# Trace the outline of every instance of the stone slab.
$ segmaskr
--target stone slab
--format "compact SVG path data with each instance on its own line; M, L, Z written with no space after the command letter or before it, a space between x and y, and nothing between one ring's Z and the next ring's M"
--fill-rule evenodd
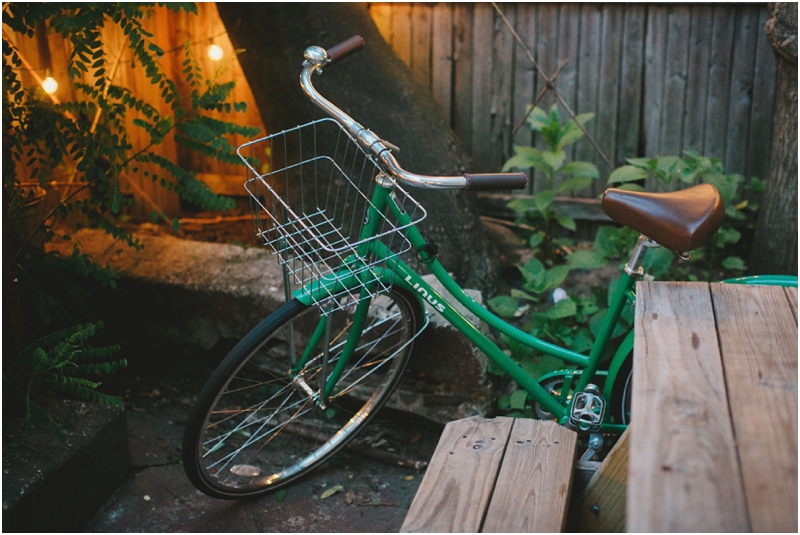
M58 424L58 430L54 424L28 424L21 418L4 423L2 448L3 532L61 532L80 531L126 478L129 466L128 438L125 413L121 406L106 406L83 402L62 400L41 404Z

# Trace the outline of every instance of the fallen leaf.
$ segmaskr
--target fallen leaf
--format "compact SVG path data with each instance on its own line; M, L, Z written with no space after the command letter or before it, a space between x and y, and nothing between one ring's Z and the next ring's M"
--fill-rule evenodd
M351 487L346 494L345 498L347 505L351 505L355 499L355 493Z
M342 485L337 485L333 487L332 487L324 492L320 495L320 499L326 499L330 497L339 492L343 491L344 489Z
M275 495L278 502L282 502L286 495L288 491L284 489L283 489L276 491Z
M414 476L412 475L407 476L403 477L403 480L408 481L410 481L414 479Z
M410 444L414 444L420 440L422 436L423 435L419 432L418 431L412 439L411 438Z

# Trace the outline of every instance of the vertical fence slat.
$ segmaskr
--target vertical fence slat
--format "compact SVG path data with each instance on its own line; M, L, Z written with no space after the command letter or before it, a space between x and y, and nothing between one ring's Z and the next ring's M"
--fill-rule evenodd
M670 7L663 5L649 5L648 10L648 31L646 37L643 122L645 141L645 156L650 157L657 156L661 145L661 121L664 104L664 97L667 25ZM657 190L661 188L656 179L648 179L645 187L649 190Z
M471 153L472 145L472 100L473 52L472 48L473 40L473 4L456 3L454 10L454 65L454 115L453 120L455 132L459 135L467 150Z
M713 7L706 5L692 5L689 62L685 106L686 112L683 133L683 149L696 151L703 156L704 150L703 140L705 129L706 107L709 84L709 69L710 59L709 55L713 28Z
M734 36L736 9L732 6L717 4L714 8L713 31L710 57L711 63L709 71L708 96L706 111L707 115L704 142L704 155L724 160L728 118L727 111L730 94L731 50L731 45Z
M598 120L597 113L599 105L598 100L598 86L600 78L600 59L602 28L602 6L597 4L582 4L581 15L581 38L579 48L578 82L576 112L581 113L593 112L596 114L594 119L586 125L586 129L591 135L596 137ZM575 158L579 160L594 161L600 167L599 163L601 159L596 155L594 147L587 141L583 141L576 145Z
M639 146L640 128L639 119L642 107L642 89L641 80L643 71L644 41L646 18L646 6L639 4L627 4L625 8L625 18L622 57L621 61L620 90L618 144L616 161L611 162L616 165L624 163L626 158L641 156L639 152Z
M536 59L544 76L550 77L558 67L558 22L559 18L558 3L540 3L539 8L537 24ZM538 192L548 187L545 175L538 171L533 171L534 192ZM538 106L546 112L558 101L552 92L548 92ZM538 94L547 82L540 73L536 72L534 77L535 93ZM537 133L533 135L535 147L546 151L547 147L541 135ZM564 116L565 112L562 107L559 112Z
M747 176L755 176L766 179L770 149L772 144L773 122L776 96L775 59L771 46L767 40L764 29L767 16L767 6L761 5L759 11L759 21L756 27L757 41L753 93L752 111L750 125L746 167L744 171Z
M411 6L407 3L399 3L394 6L391 20L392 44L393 49L398 56L406 65L411 66Z
M565 3L560 6L560 27L558 48L559 52L558 57L559 65L564 59L568 61L555 83L555 88L576 114L581 114L582 110L577 109L576 101L577 87L577 70L580 36L580 5L575 3ZM575 145L567 148L567 157L568 161L574 160L575 150ZM580 140L578 144L589 143L585 140Z
M682 144L682 134L689 52L689 39L691 28L691 14L690 7L686 5L674 5L670 11L667 35L667 43L665 63L664 95L662 108L660 141L657 153L662 156L673 155L679 155Z
M431 80L431 27L432 23L431 16L431 6L423 3L413 3L411 9L412 38L411 55L411 63L412 71L417 80L424 86L430 89L432 87Z
M617 119L619 104L620 59L621 54L624 16L623 11L614 5L606 5L603 10L602 47L598 101L598 111L595 118L597 123L596 138L597 143L604 153L613 163L616 159ZM594 183L594 194L600 194L604 188L603 180ZM604 163L598 167L602 177L607 177L611 172Z
M494 22L495 12L490 4L478 3L474 5L473 34L473 60L472 101L473 105L471 130L472 134L471 147L475 171L480 172L490 171L498 164L492 160L490 126L492 119L492 101L493 97L492 70L494 41Z
M391 20L393 12L393 5L385 3L374 3L370 5L370 15L377 27L380 33L386 42L391 45L392 43L392 33Z
M735 38L733 44L733 61L730 88L731 92L728 125L728 137L725 154L726 170L734 169L743 172L745 168L747 152L747 135L741 134L748 131L750 123L750 117L753 93L753 80L756 44L755 28L758 24L758 8L754 6L745 6L737 10L737 18Z
M448 3L436 3L432 10L432 22L433 26L432 41L432 54L431 85L434 98L442 109L449 123L454 126L452 113L453 75L453 12L452 5Z
M514 126L525 116L528 106L532 104L535 98L534 88L537 75L534 66L531 62L526 51L519 44L515 44L516 48L515 56L516 62L514 69L514 113L513 122ZM518 5L517 32L530 53L535 56L537 36L536 31L536 4L530 3L522 3ZM530 146L532 142L532 133L526 122L519 129L514 137L513 144L523 146ZM528 193L532 193L534 189L535 176L529 171L530 180L528 186Z
M514 40L512 33L506 26L501 17L495 15L495 58L493 62L493 72L492 121L490 125L492 140L492 161L500 165L510 157L512 144L511 135L512 126L513 96L514 56L513 52ZM517 4L500 4L499 7L512 28L516 26L517 12Z

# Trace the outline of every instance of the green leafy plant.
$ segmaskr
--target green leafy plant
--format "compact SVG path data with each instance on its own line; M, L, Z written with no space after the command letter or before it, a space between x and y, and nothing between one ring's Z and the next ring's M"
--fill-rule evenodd
M100 322L96 324L77 325L48 335L37 340L22 351L3 375L3 402L15 405L24 404L28 421L47 419L46 414L35 401L39 398L68 395L102 404L122 404L122 397L102 394L98 389L102 383L86 377L109 375L125 368L127 364L126 359L115 359L121 348L117 345L92 347L90 341L104 325Z
M527 122L532 131L538 132L545 142L547 149L541 150L534 147L522 146L514 146L515 155L505 162L502 170L507 171L514 168L525 171L533 167L543 175L548 186L531 198L519 198L510 202L508 207L524 214L524 219L519 222L538 229L529 237L530 247L542 249L546 260L548 261L553 247L559 245L551 234L551 226L553 222L570 231L576 230L576 225L573 219L557 210L553 205L556 194L564 194L585 189L600 176L596 166L590 162L580 161L567 162L566 148L583 137L584 133L580 126L592 120L594 113L583 114L562 123L556 104L547 113L536 106L529 114ZM566 177L565 181L554 191L554 182L558 174Z
M38 24L46 24L50 31L60 34L71 46L68 75L78 96L75 100L56 104L43 97L40 88L25 89L17 72L23 67L19 54L11 42L3 38L3 117L4 155L12 164L4 165L3 186L15 232L16 259L29 242L31 234L21 222L21 180L37 180L42 187L52 175L67 174L76 185L40 223L49 239L52 235L51 217L68 218L71 214L82 213L90 223L132 246L139 246L133 237L119 226L118 221L135 202L132 196L123 192L123 182L133 183L140 177L146 178L190 202L210 210L226 210L235 206L231 199L216 195L190 171L159 154L158 147L169 135L179 144L210 158L229 163L240 164L228 139L229 134L256 135L258 128L244 127L212 117L214 112L245 111L246 103L228 101L235 82L217 83L214 77L204 78L188 44L184 49L183 75L191 91L189 99L183 98L176 83L165 75L159 61L165 54L143 27L144 19L153 15L152 4L13 4L4 5L4 21L14 32L31 37ZM112 82L117 64L108 60L101 38L101 28L110 24L118 26L126 38L125 44L135 63L143 67L151 86L145 91L137 94ZM168 221L177 232L178 220L153 207L150 219ZM144 146L134 146L131 128L145 132L147 141ZM194 4L168 4L169 10L197 12ZM29 175L21 178L12 162L20 162Z

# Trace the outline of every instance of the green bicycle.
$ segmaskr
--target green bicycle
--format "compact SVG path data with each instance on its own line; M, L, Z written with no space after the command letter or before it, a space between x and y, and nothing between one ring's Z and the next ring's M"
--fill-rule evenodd
M427 324L426 302L514 379L537 406L537 413L598 438L604 433L619 434L627 427L630 399L632 332L624 339L606 369L598 369L625 303L632 302L635 279L648 247L664 246L681 253L694 250L714 234L722 221L724 208L714 186L702 185L675 193L654 194L607 190L602 204L608 216L642 234L623 273L590 353L585 355L545 342L506 323L472 300L449 275L415 225L427 214L401 186L479 190L523 189L528 181L525 173L509 173L434 177L415 174L400 168L392 154L393 146L356 122L315 90L310 77L364 47L362 38L356 36L326 51L319 47L307 48L300 84L307 96L330 116L241 146L238 152L248 166L248 182L255 233L278 255L283 268L287 303L254 328L221 363L201 393L186 428L183 444L184 469L199 490L215 498L237 499L269 492L307 473L345 446L387 401L403 374L415 339ZM442 284L450 296L498 332L536 350L574 364L574 369L533 378L452 307L451 299L434 290L401 258L414 253Z

